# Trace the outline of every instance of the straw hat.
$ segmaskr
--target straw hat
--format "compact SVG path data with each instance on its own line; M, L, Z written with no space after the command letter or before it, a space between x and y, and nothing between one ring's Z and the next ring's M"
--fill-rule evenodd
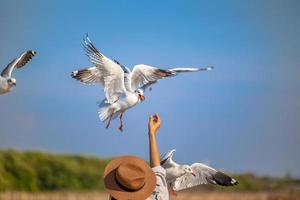
M110 195L114 198L118 200L144 200L149 197L154 190L156 185L156 179L155 175L152 170L146 162L142 159L138 157L134 156L122 156L117 158L116 158L109 163L106 167L104 173L104 181L106 189Z

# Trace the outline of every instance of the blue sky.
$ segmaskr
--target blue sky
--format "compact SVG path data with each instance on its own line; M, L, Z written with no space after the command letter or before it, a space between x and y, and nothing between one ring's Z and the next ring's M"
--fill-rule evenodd
M0 97L1 110L0 121L0 148L35 149L54 152L77 153L106 157L127 154L135 154L148 160L147 127L147 120L150 113L157 112L162 116L162 125L158 138L161 153L176 147L175 159L180 163L206 162L217 168L232 172L254 172L260 175L269 175L280 176L289 173L300 178L300 91L299 67L300 39L300 2L295 0L233 1L65 1L27 1L5 0L0 2L0 65L3 69L12 59L28 49L33 49L38 52L32 61L24 68L13 72L18 83L14 91ZM76 69L90 66L81 44L83 36L88 32L94 44L106 55L116 57L120 62L129 67L142 63L163 68L183 66L201 66L214 65L216 70L206 73L186 74L175 78L161 81L151 91L146 93L146 101L124 114L125 131L121 134L117 131L118 121L114 121L110 129L106 130L97 115L97 102L104 97L101 86L87 86L70 78L70 72Z

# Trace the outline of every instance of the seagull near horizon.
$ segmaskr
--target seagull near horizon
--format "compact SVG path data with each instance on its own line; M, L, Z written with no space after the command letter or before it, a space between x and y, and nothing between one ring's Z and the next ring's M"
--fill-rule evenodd
M93 44L87 35L84 39L83 44L86 54L93 66L88 68L76 70L72 72L71 76L76 79L86 84L91 84L100 83L104 88L105 98L99 106L99 117L101 121L107 121L106 128L109 128L111 120L119 116L120 122L119 130L122 131L123 127L122 117L124 112L141 102L145 100L144 91L149 88L160 79L167 77L172 77L180 73L186 72L207 71L212 70L214 67L198 68L180 68L162 69L147 65L141 64L134 66L132 71L118 62L117 60L108 58L99 51Z
M24 52L22 55L12 61L7 66L2 72L0 76L0 95L11 91L13 87L17 86L16 85L16 79L12 77L12 73L15 68L20 68L26 65L26 64L36 53L35 51L31 50Z
M193 187L203 184L212 184L224 186L231 186L239 184L237 181L226 174L211 167L201 163L195 163L191 165L181 165L175 162L173 159L174 152L177 150L173 149L168 152L161 157L161 165L166 171L166 180L168 184L170 190L172 194L176 195L176 192Z

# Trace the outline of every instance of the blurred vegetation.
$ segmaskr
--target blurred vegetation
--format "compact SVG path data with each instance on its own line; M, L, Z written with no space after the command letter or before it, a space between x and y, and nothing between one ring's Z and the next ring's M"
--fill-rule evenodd
M22 191L33 192L46 191L69 190L74 190L78 191L83 190L103 190L104 188L102 175L105 167L109 161L109 159L101 159L96 157L92 157L72 155L61 155L30 151L26 152L22 152L14 150L0 150L0 191ZM203 187L203 185L193 189L195 191L203 190L222 191L249 191L253 192L260 191L270 191L294 188L300 188L300 180L296 180L288 175L282 178L262 177L257 177L250 173L248 174L232 175L239 183L239 185L232 187L225 187L208 185Z
M102 174L106 165L110 161L91 157L67 155L60 155L38 152L21 152L13 150L0 150L0 191L10 190L27 191L31 192L40 191L63 190L87 190L85 189L94 190L104 190Z

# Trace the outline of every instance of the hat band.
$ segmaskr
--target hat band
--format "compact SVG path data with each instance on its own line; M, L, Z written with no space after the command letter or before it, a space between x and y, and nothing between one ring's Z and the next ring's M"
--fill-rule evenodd
M125 186L121 184L118 180L116 176L116 172L115 175L115 179L118 186L122 189L129 192L134 192L138 191L144 187L145 183L140 187L136 189L132 189Z

